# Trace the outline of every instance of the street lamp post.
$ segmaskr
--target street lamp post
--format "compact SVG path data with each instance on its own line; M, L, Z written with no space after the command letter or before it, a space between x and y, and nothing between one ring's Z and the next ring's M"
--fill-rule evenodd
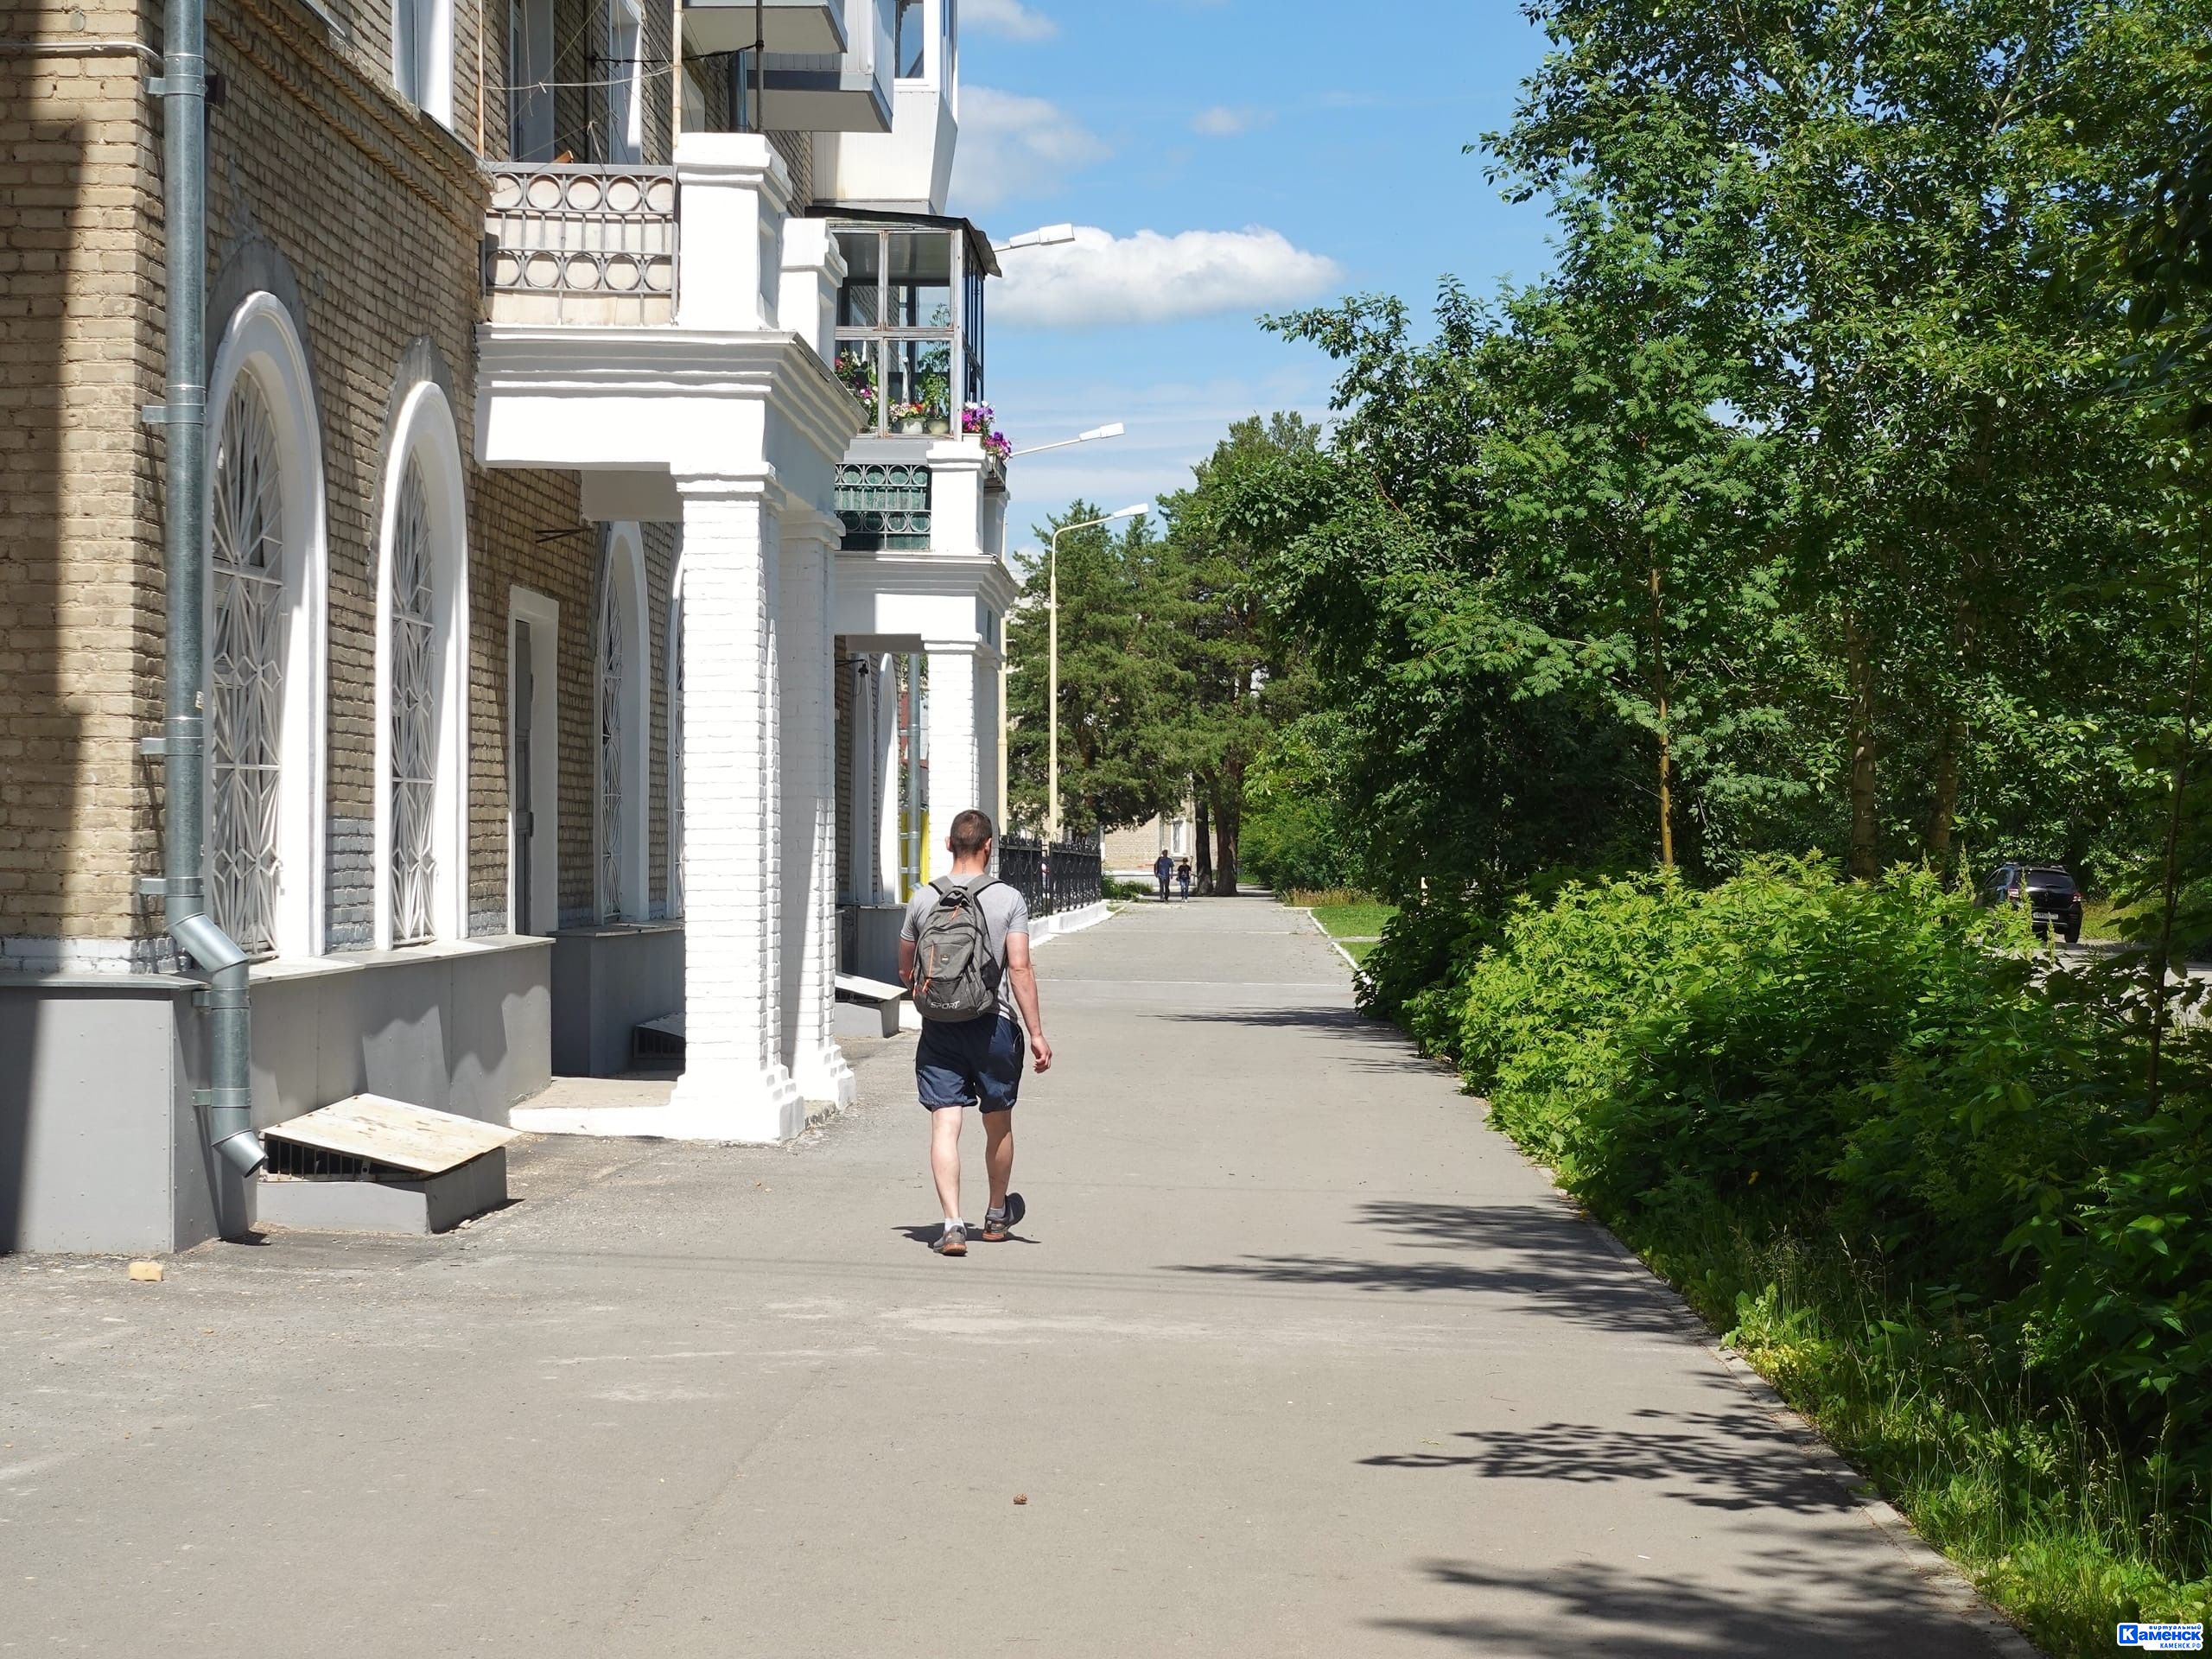
M1058 742L1058 645L1057 557L1059 537L1071 531L1098 527L1117 520L1144 516L1151 511L1151 503L1140 503L1096 518L1058 527L1051 538L1048 575L1048 766L1047 843L1057 844L1060 837Z
M1013 450L1007 459L1013 459L1091 442L1123 436L1127 430L1122 423L1115 423L1084 431L1076 437Z

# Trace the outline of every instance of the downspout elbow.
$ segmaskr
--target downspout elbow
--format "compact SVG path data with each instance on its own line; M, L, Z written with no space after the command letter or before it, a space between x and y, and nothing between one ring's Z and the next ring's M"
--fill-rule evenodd
M207 1137L215 1150L242 1178L251 1178L266 1164L265 1148L251 1128L249 969L247 955L204 911L173 918L168 931L175 942L211 975L207 1004L214 1049Z

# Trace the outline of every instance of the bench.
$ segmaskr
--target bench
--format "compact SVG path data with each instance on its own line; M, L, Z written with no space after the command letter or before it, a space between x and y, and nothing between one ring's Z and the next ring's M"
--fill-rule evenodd
M901 1029L901 1009L910 995L905 987L862 976L840 974L835 976L836 998L840 1007L839 1029L843 1034L871 1034L868 1025L858 1018L849 1028L845 1025L844 1007L851 1006L858 1015L862 1010L874 1014L882 1037L895 1037Z

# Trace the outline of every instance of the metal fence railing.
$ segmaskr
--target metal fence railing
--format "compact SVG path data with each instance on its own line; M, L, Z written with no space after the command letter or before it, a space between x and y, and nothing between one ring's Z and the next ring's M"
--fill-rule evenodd
M1060 843L1049 846L1025 837L1007 836L998 843L999 879L1016 887L1023 894L1033 916L1045 916L1074 910L1103 899L1103 851L1095 844Z
M1103 853L1098 846L1063 843L1050 848L1046 860L1046 881L1054 912L1071 911L1098 901L1103 898Z

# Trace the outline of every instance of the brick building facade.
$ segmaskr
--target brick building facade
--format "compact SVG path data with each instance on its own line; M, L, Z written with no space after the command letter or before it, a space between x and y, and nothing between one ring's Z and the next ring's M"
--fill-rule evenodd
M210 910L254 957L253 1116L262 1123L366 1090L497 1120L562 1070L606 1070L639 1020L691 1009L688 1122L732 1139L788 1134L798 1103L849 1091L826 1036L841 861L836 804L855 747L834 671L849 612L866 619L855 649L977 652L982 619L925 640L876 589L877 550L841 550L840 467L878 404L831 372L848 276L831 221L842 198L940 215L954 97L949 0L851 0L775 11L837 41L772 38L766 66L678 37L675 8L621 0L209 1L206 322L212 485ZM0 1249L160 1247L244 1224L251 1198L205 1159L192 1103L206 1071L193 962L181 958L141 880L159 872L162 776L140 744L162 729L162 429L140 416L163 397L163 211L159 7L0 0ZM989 499L969 502L953 597L1003 606ZM951 426L932 445L941 499L990 467ZM972 795L994 738L966 732ZM727 440L702 456L683 445L717 421ZM747 1056L715 1071L701 1058L734 1041Z

